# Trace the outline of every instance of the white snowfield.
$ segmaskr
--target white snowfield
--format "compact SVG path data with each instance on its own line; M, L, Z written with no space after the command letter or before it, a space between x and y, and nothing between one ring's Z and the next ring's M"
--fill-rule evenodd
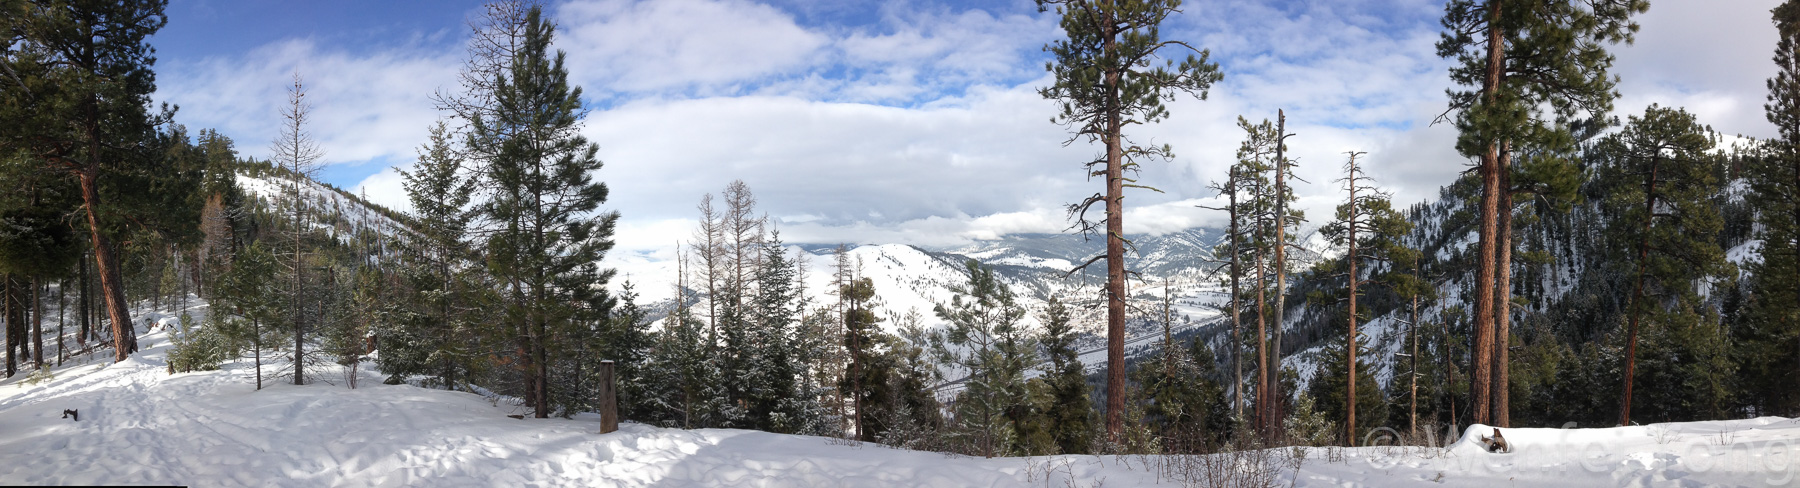
M1514 450L1509 454L1488 454L1472 439L1492 429L1475 425L1448 448L1395 447L1276 449L1256 464L1245 457L1115 456L1063 456L981 459L820 438L723 429L678 430L627 423L618 432L601 435L596 415L544 420L507 418L521 409L468 393L379 384L377 374L366 372L358 389L324 383L296 386L271 379L266 389L254 392L248 360L230 364L222 371L168 375L166 331L142 336L149 347L129 361L109 365L110 355L72 361L55 370L55 378L30 386L22 375L0 382L0 485L167 484L198 486L1005 486L1212 486L1221 473L1246 479L1260 466L1270 486L1795 486L1800 465L1800 421L1776 418L1593 429L1503 429ZM65 409L79 410L80 421L61 418ZM341 372L322 372L320 379L338 380Z

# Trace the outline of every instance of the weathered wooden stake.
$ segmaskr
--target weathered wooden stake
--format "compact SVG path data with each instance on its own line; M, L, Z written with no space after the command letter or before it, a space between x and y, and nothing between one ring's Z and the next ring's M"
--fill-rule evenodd
M600 433L604 434L617 431L619 422L617 410L616 389L614 374L614 361L606 360L601 362L600 367L601 429Z

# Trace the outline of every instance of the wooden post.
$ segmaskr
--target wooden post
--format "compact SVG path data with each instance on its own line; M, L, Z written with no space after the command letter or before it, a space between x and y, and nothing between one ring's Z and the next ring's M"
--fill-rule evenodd
M614 376L614 360L605 360L600 363L600 399L601 429L600 433L604 434L613 432L618 430L618 419L616 395L617 391Z

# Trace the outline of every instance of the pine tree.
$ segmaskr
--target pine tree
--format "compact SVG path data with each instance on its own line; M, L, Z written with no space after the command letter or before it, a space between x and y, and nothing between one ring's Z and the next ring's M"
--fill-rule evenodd
M506 287L507 314L526 384L524 397L539 419L550 414L549 367L552 334L576 327L577 304L593 304L598 312L611 305L604 286L614 271L598 269L597 263L612 244L610 237L618 214L596 212L607 196L607 186L590 178L603 165L595 156L598 147L580 135L581 89L568 85L563 52L549 49L556 27L542 18L541 7L530 8L520 50L493 80L494 111L471 120L466 144L485 165L491 197L481 210L499 226L487 243L488 268Z
M150 96L155 90L153 67L155 59L147 39L166 24L164 0L131 0L116 2L79 2L36 0L8 13L4 25L9 41L2 52L7 89L0 91L0 149L27 152L45 166L64 173L78 183L94 257L112 327L116 361L122 361L138 348L125 294L121 261L108 225L113 216L100 186L107 175L161 162L155 156L155 128L173 117L173 108L152 111Z
M436 376L429 383L453 388L471 380L480 369L482 342L495 334L481 330L484 319L481 305L489 302L482 285L476 281L467 235L472 215L468 206L478 182L468 174L447 124L440 122L429 129L428 142L419 149L419 157L410 170L399 171L412 208L413 231L402 244L410 265L401 271L405 278L409 306L397 311L375 331L382 353L377 360L381 370L389 374L388 383L399 383L408 375L425 374Z
M946 443L943 435L945 422L941 414L943 409L930 387L943 381L943 373L930 356L932 334L924 329L922 315L915 308L904 314L889 314L888 320L896 325L899 334L880 334L884 352L875 358L876 368L885 371L884 395L876 397L874 402L866 405L874 421L871 430L879 433L879 441L890 446L923 450L947 450L954 447ZM1016 414L1008 418L1016 424L1023 419Z
M1455 59L1449 74L1453 83L1469 89L1449 89L1450 109L1443 117L1452 117L1461 133L1456 147L1463 155L1480 159L1477 167L1482 183L1475 283L1475 345L1473 381L1476 423L1489 423L1491 413L1497 425L1508 426L1509 409L1502 393L1498 403L1492 394L1508 389L1492 376L1508 367L1497 363L1495 333L1497 315L1506 313L1506 298L1494 298L1510 289L1506 272L1510 264L1497 258L1513 231L1502 226L1502 203L1510 197L1503 183L1510 169L1509 146L1530 140L1545 141L1559 138L1545 135L1567 130L1559 123L1583 114L1598 120L1611 110L1617 79L1607 74L1614 57L1606 52L1605 44L1631 41L1638 28L1629 18L1648 9L1648 0L1626 0L1523 2L1515 0L1452 0L1445 5L1444 31L1437 47L1439 57Z
M217 277L223 274L239 248L239 226L243 224L244 196L236 181L237 154L230 139L211 130L202 130L197 140L205 165L201 194L205 196L199 222L200 242L196 255L196 266L201 272L199 295L209 297Z
M1223 389L1214 378L1217 373L1213 355L1209 347L1197 338L1184 344L1165 341L1160 359L1140 362L1134 372L1135 381L1139 386L1144 414L1142 421L1160 437L1163 451L1169 453L1201 453L1221 438L1230 424Z
M1277 378L1282 361L1286 274L1288 266L1285 249L1298 245L1297 236L1286 230L1304 220L1304 213L1289 206L1296 196L1285 183L1295 166L1285 155L1285 119L1284 115L1279 124L1265 120L1253 124L1241 116L1237 125L1247 133L1237 152L1238 162L1233 167L1234 186L1245 195L1236 199L1234 211L1242 221L1232 247L1242 273L1249 275L1250 291L1239 289L1235 303L1240 314L1248 307L1256 316L1257 367L1255 413L1250 417L1257 431L1267 439L1277 438L1288 397Z
M46 280L57 279L73 269L80 254L77 237L47 209L22 209L0 213L0 274L16 280L26 288L16 299L15 307L26 320L9 320L11 326L16 327L20 345L25 335L29 335L30 361L34 368L42 369L45 363L42 326L43 308L39 290Z
M1036 340L1019 324L1026 312L1018 305L1010 288L996 277L992 267L971 259L965 262L968 285L951 285L952 299L948 304L939 303L934 306L934 313L950 325L932 340L935 354L945 366L966 372L965 388L955 401L955 414L960 433L965 436L973 451L989 457L1007 454L1016 434L1007 420L1007 412L1028 403L1025 387L1025 374L1036 362Z
M7 191L0 191L0 275L24 288L8 300L8 313L2 318L7 321L8 347L27 346L31 351L29 361L35 368L43 369L44 359L42 307L39 292L42 283L71 275L82 256L80 238L66 223L66 217L80 206L73 187L38 164L32 164L25 157L0 160L0 178L18 186ZM9 376L15 371L9 355Z
M1287 277L1290 265L1287 259L1287 249L1291 246L1297 246L1296 236L1286 230L1291 226L1297 228L1304 219L1304 212L1288 207L1296 198L1287 182L1292 176L1296 164L1285 156L1286 140L1293 135L1285 131L1285 111L1278 109L1276 129L1273 139L1274 155L1270 162L1271 169L1274 173L1272 195L1271 221L1274 225L1273 252L1273 268L1275 279L1273 315L1274 335L1272 339L1273 363L1279 367L1282 360L1287 288ZM1281 402L1271 402L1270 406L1274 409L1273 419L1285 417ZM1271 392L1274 398L1287 398L1278 389ZM1279 383L1272 385L1279 388Z
M802 278L792 259L787 256L778 232L772 232L760 248L761 258L755 273L756 290L752 300L754 311L752 341L757 347L747 383L754 386L748 398L750 416L753 428L778 433L793 433L803 431L805 413L816 409L816 399L808 399L808 392L802 391L800 379L804 377L802 355L796 347L802 305L798 288Z
M1239 166L1235 164L1228 169L1228 176L1225 182L1212 184L1211 188L1226 199L1225 207L1201 207L1228 212L1228 225L1226 237L1213 249L1213 254L1227 256L1211 271L1216 277L1221 270L1225 272L1218 283L1228 292L1226 302L1215 306L1230 319L1231 331L1230 361L1232 365L1232 373L1227 388L1232 397L1232 409L1234 418L1241 419L1245 417L1243 396L1244 380L1242 353L1244 341L1241 308L1243 295L1240 282L1243 276L1242 255L1243 239L1239 228L1243 221L1240 214L1239 195ZM1240 124L1247 124L1240 116Z
M267 334L280 328L279 324L292 316L285 313L288 296L280 293L274 280L279 268L275 256L259 243L252 242L230 264L230 268L221 276L212 301L212 319L237 331L236 342L248 342L252 359L256 365L256 389L263 390L263 349L272 342ZM246 327L240 322L251 322Z
M1366 368L1359 368L1364 362L1358 356L1358 351L1366 341L1358 332L1357 325L1367 310L1358 311L1359 285L1382 282L1396 288L1407 285L1396 283L1410 280L1410 276L1399 271L1399 264L1414 260L1413 251L1404 247L1400 241L1413 225L1391 207L1389 194L1372 186L1372 181L1357 162L1357 157L1365 153L1352 151L1346 164L1344 181L1348 194L1346 202L1338 207L1336 219L1320 229L1333 244L1347 248L1342 262L1347 308L1347 334L1341 351L1345 356L1342 384L1348 391L1336 399L1357 398L1358 402L1343 402L1345 423L1345 441L1354 447L1357 439L1357 404L1363 396L1358 393L1359 381L1350 380L1367 373ZM1385 264L1385 274L1372 267L1364 267L1360 272L1357 265L1370 261ZM1370 388L1362 394L1375 394L1379 398L1379 391ZM1332 405L1328 400L1326 409ZM1386 415L1375 415L1379 419Z
M1159 122L1169 114L1163 101L1174 99L1178 91L1204 100L1211 85L1222 77L1216 64L1208 62L1209 53L1181 41L1160 39L1159 28L1169 15L1180 10L1181 0L1118 1L1114 0L1037 0L1040 11L1054 7L1067 38L1045 46L1055 59L1047 65L1056 82L1039 90L1042 97L1059 101L1059 114L1053 120L1074 132L1070 140L1083 139L1105 145L1104 156L1084 163L1086 174L1105 178L1106 190L1069 206L1069 213L1084 234L1104 234L1106 254L1089 259L1070 274L1101 259L1107 260L1108 348L1108 392L1123 392L1125 380L1124 331L1126 305L1123 212L1123 191L1126 187L1149 188L1126 175L1127 171L1135 175L1142 161L1173 158L1171 147L1139 145L1125 135L1127 125ZM1110 439L1117 442L1123 425L1124 396L1108 394L1106 430ZM1101 222L1089 221L1086 215L1096 202L1103 205L1104 217ZM1189 51L1179 65L1163 56L1164 49Z
M1690 328L1717 329L1716 321L1701 322L1701 300L1696 282L1736 274L1715 239L1723 224L1718 210L1708 198L1723 187L1713 175L1719 164L1716 154L1709 154L1717 139L1687 111L1651 105L1642 117L1632 116L1623 131L1603 138L1596 149L1603 159L1597 180L1612 185L1601 210L1611 216L1605 233L1616 246L1613 252L1634 269L1624 275L1633 281L1627 315L1624 368L1621 388L1619 425L1631 425L1640 325L1646 323L1659 329L1655 336L1671 338ZM1707 370L1719 366L1711 360L1724 351L1706 342L1657 342L1675 347L1699 347L1686 355L1708 364L1691 372L1729 375L1729 371ZM1718 395L1716 386L1688 392L1695 395ZM1657 384L1656 388L1690 388L1697 385ZM1668 404L1652 406L1655 412L1667 411ZM1707 384L1719 381L1699 379Z
M878 328L879 319L874 310L875 291L873 281L868 278L852 279L838 291L845 303L843 344L849 364L838 386L849 397L851 422L856 440L873 441L879 439L878 433L869 430L870 412L866 408L873 398L881 397L870 390L882 388L887 373L876 360L880 354L877 348L881 332Z
M1746 174L1752 191L1749 197L1762 230L1761 260L1751 260L1744 265L1750 276L1746 288L1748 297L1738 335L1736 354L1751 405L1759 415L1800 415L1800 390L1792 388L1791 379L1800 374L1800 4L1789 0L1771 11L1780 37L1773 57L1778 69L1776 76L1767 81L1768 101L1764 106L1767 119L1777 127L1780 137L1765 144L1769 149Z
M646 398L654 414L644 419L668 427L693 428L709 426L708 411L717 405L707 397L707 387L717 383L720 378L710 360L710 346L705 340L705 324L691 315L687 308L681 307L665 318L662 330L657 334L647 361L647 382L653 385L652 394Z
M1049 424L1050 435L1060 454L1086 454L1092 442L1094 412L1084 366L1078 358L1072 321L1069 309L1053 295L1047 302L1041 318L1045 328L1039 339L1047 357L1044 374L1030 381L1037 389L1047 391L1038 407Z

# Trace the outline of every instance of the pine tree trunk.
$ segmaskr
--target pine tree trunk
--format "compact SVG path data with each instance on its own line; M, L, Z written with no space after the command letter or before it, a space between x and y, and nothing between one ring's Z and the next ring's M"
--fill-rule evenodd
M851 340L849 355L851 360L850 371L852 382L853 423L855 431L854 439L865 440L863 436L865 432L863 418L865 413L862 404L862 388L861 359L862 353L859 332L850 328L846 320L846 331L849 335ZM858 315L857 303L853 300L850 304L849 314Z
M1494 301L1496 250L1497 227L1498 185L1494 168L1494 150L1490 149L1482 158L1481 171L1483 181L1481 216L1475 284L1476 297L1474 311L1474 342L1471 362L1472 422L1487 425L1492 407L1490 399L1494 326L1492 311Z
M68 285L66 277L58 288L58 317L57 338L58 352L56 365L60 367L66 355L65 339L66 331L65 311L67 307L66 298L66 292Z
M1270 374L1268 356L1268 339L1265 316L1267 311L1265 292L1266 288L1264 279L1266 274L1263 258L1264 249L1258 249L1256 260L1257 290L1256 297L1258 334L1257 332L1258 369L1259 373L1257 391L1257 428L1266 440L1272 440L1275 428L1272 424L1279 421L1272 418L1273 408L1269 405L1273 398L1270 392Z
M1357 241L1356 178L1355 153L1352 153L1347 181L1349 190L1348 248L1347 261L1349 290L1347 352L1346 437L1345 441L1348 446L1355 447L1357 384L1356 353L1357 315L1357 297L1358 277L1356 268L1357 258Z
M1415 439L1418 434L1417 419L1418 391L1418 357L1419 351L1418 346L1419 340L1417 328L1418 324L1418 296L1416 291L1411 299L1411 310L1408 336L1411 343L1410 347L1409 368L1410 383L1409 404L1409 435ZM1417 260L1415 255L1415 275L1418 275Z
M1488 139L1480 161L1480 174L1483 184L1482 189L1477 263L1474 326L1475 341L1471 367L1471 390L1473 394L1473 419L1475 423L1487 424L1492 407L1490 399L1494 326L1492 315L1496 263L1497 213L1499 193L1498 141ZM1500 21L1501 0L1490 0L1488 23L1488 60L1482 94L1487 104L1497 103L1497 94L1504 65L1504 43Z
M101 231L97 208L101 204L98 188L97 162L78 176L95 256L96 269L100 276L107 314L112 323L115 357L115 362L122 361L138 350L134 325L131 319L125 295L120 264L114 253L111 242Z
M529 337L533 357L531 373L536 418L548 418L547 355L546 351L548 308L551 303L547 288L550 283L547 270L542 263L533 263L532 300L529 304L531 333ZM533 204L530 224L532 244L531 252L549 254L552 249L545 234L545 207L543 190L539 187L527 187L532 193ZM530 182L545 182L543 169L544 159L541 154L527 163L531 165Z
M158 312L163 310L161 306L163 301L162 288L162 273L167 267L166 258L162 257L156 257L156 268L150 284L151 288L152 310Z
M1276 220L1274 256L1276 281L1274 318L1273 322L1274 336L1271 349L1273 365L1277 380L1271 383L1271 402L1272 418L1279 419L1285 418L1284 400L1287 396L1280 391L1279 373L1282 367L1286 283L1285 278L1287 268L1285 258L1286 197L1285 174L1287 170L1285 156L1285 112L1278 108L1278 119L1276 145ZM1278 431L1282 428L1279 422L1275 426Z
M7 360L6 372L8 379L17 373L17 335L14 331L18 324L14 315L15 309L13 288L11 276L0 275L0 309L4 309L0 316L0 320L4 320L5 347Z
M1511 427L1509 398L1510 390L1510 310L1513 204L1510 169L1511 159L1509 142L1503 145L1499 167L1501 186L1497 213L1498 223L1495 295L1493 313L1495 328L1495 358L1492 389L1493 409L1493 424L1498 427Z
M31 327L33 357L34 367L41 370L44 366L42 328L43 310L41 298L39 294L40 281L34 276L29 283L28 299L31 301L27 310L30 315L29 323Z
M1238 246L1240 231L1237 198L1237 171L1234 166L1230 173L1228 187L1228 205L1230 217L1230 232L1227 238L1230 245L1231 260L1230 265L1230 281L1231 293L1229 303L1233 332L1232 358L1234 371L1233 379L1234 403L1234 411L1239 419L1244 418L1244 400L1242 392L1244 384L1242 353L1242 327L1239 309L1242 299L1240 284L1240 251Z
M1106 171L1107 192L1105 198L1107 237L1106 241L1108 320L1108 392L1107 431L1109 439L1116 443L1121 441L1125 403L1125 360L1124 356L1126 299L1124 251L1122 217L1123 165L1122 128L1119 87L1122 80L1117 70L1105 73L1105 83L1107 88L1106 127L1107 164ZM1112 19L1108 18L1101 22L1105 27L1100 37L1104 40L1103 51L1109 55L1117 53L1117 36Z
M1653 156L1649 179L1646 183L1645 214L1638 252L1638 272L1629 311L1631 315L1629 326L1621 406L1620 426L1630 426L1631 405L1633 394L1637 343L1641 314L1641 302L1643 298L1643 282L1646 271L1649 246L1649 233L1653 219L1659 161Z
M1451 426L1459 430L1461 425L1456 407L1458 403L1453 396L1449 394L1449 389L1455 380L1454 376L1455 372L1454 368L1455 364L1451 348L1447 324L1440 324L1440 349L1443 355L1441 362L1444 367L1444 375L1440 383L1440 391L1444 393L1444 401L1448 404Z
M91 312L90 301L90 286L88 278L88 270L86 256L78 263L79 283L78 307L80 314L80 332L77 338L78 347L85 349L85 344L91 332L90 325Z
M539 291L535 294L541 298L532 305L534 315L530 321L532 330L529 338L532 356L529 385L532 390L534 413L535 418L548 418L549 414L547 378L547 361L546 340L547 326L545 317L541 308L549 302L542 291L542 285L537 285Z

